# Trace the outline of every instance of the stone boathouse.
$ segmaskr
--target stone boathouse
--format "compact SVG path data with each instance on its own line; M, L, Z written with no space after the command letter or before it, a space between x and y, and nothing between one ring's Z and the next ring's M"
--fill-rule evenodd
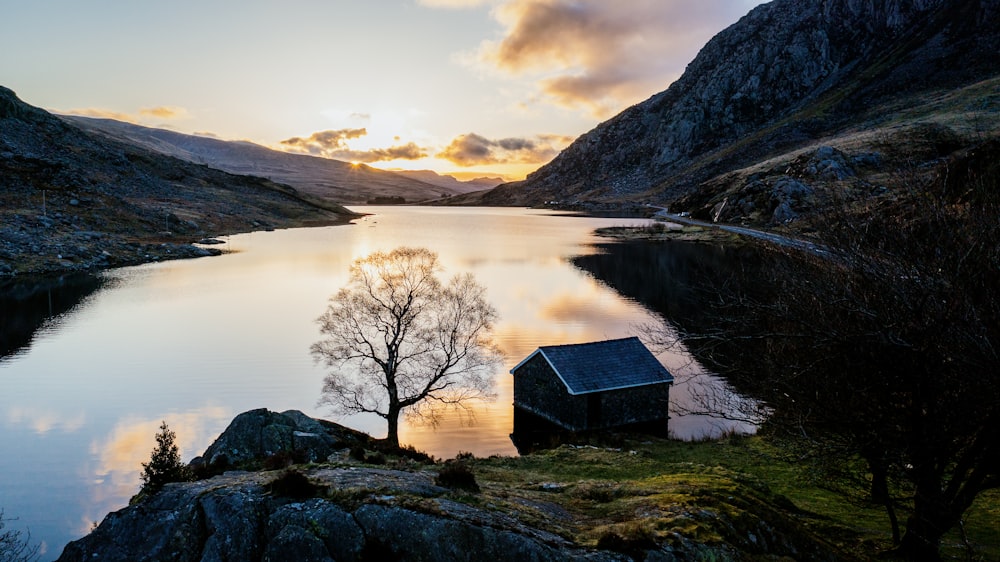
M665 432L668 416L669 390L674 378L637 337L590 343L540 347L510 371L514 378L514 406L571 431L606 429L630 425L661 423Z

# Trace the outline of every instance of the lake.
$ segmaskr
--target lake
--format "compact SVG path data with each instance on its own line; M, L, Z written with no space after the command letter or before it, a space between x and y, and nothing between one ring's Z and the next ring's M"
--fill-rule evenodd
M437 252L447 275L470 271L485 288L500 317L494 334L506 357L504 368L496 373L497 401L477 406L473 423L455 415L433 428L402 423L400 441L444 459L466 450L479 456L517 454L509 436L512 428L512 378L507 371L537 347L641 335L641 326L654 324L669 328L658 315L618 293L574 261L600 252L592 230L606 226L648 224L649 220L592 218L523 209L403 207L355 207L369 215L347 226L251 233L226 237L222 257L174 261L108 271L97 278L60 280L26 298L7 299L2 321L4 353L17 350L0 360L0 506L13 529L30 529L33 542L42 542L43 559L57 558L66 542L84 535L110 511L123 507L139 487L140 462L148 460L161 419L174 430L185 462L203 451L238 412L263 407L276 411L295 409L384 437L384 420L373 416L335 417L317 405L325 368L314 363L308 347L320 337L315 319L324 311L330 296L346 283L351 262L372 252L403 246L422 246ZM716 422L691 415L672 418L671 433L682 438L700 437L720 430ZM701 368L682 352L657 355L675 375L695 373ZM674 395L683 401L684 385L676 385Z

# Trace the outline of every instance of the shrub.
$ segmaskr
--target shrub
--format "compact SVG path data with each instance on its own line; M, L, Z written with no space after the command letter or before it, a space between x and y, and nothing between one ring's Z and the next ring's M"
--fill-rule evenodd
M190 480L190 473L188 469L181 461L177 446L175 442L176 434L170 430L165 421L160 425L160 432L155 435L157 446L153 449L149 463L142 463L143 471L141 476L143 482L142 493L156 494L166 483L186 481Z
M458 461L450 461L440 470L438 476L434 479L437 485L453 489L463 490L474 493L478 493L480 488L475 479L475 476L466 463Z
M295 464L301 464L307 462L308 459L304 451L298 450L291 450L283 449L268 457L263 462L263 467L267 470L276 470L289 467Z

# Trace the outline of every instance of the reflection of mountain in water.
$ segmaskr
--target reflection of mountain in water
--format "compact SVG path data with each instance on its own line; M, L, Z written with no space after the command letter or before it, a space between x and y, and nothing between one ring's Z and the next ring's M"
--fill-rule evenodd
M82 274L62 277L25 280L21 279L0 283L0 358L6 357L29 345L35 333L48 319L66 313L103 285L104 281L96 276Z
M698 326L709 320L703 317L704 303L717 297L719 288L737 277L736 273L759 267L761 260L754 248L744 247L720 246L702 243L661 241L657 242L631 242L600 245L601 253L573 258L572 263L624 296L635 300L682 328Z
M634 242L601 245L604 253L573 258L574 265L610 286L625 297L634 299L661 316L677 329L688 352L710 372L721 373L741 372L751 379L759 364L754 359L760 351L742 341L719 339L720 325L731 315L757 314L753 309L739 308L733 301L736 294L749 294L766 303L772 296L768 282L771 259L776 257L761 249L749 246L722 246L700 243L667 241L663 242ZM740 380L724 376L729 385L748 396L754 395ZM717 407L726 411L728 399L724 399Z

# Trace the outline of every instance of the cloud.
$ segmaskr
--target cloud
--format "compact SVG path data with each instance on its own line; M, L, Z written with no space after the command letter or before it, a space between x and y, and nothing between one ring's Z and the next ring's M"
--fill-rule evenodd
M159 119L177 119L187 117L187 110L181 107L167 106L158 106L160 107L144 108L140 108L140 115L143 116L155 117Z
M325 156L330 152L347 148L346 140L360 138L368 134L366 128L350 129L329 130L317 132L306 138L293 137L279 142L284 145L294 150L320 156Z
M130 114L95 108L85 108L83 109L74 109L63 111L54 111L62 114L115 120L132 123L137 123L140 119Z
M509 138L492 140L475 133L468 133L457 137L442 151L435 156L448 160L455 164L466 167L479 165L516 163L521 164L540 164L548 162L563 148L571 142L573 138L555 135L538 135L534 139L524 138Z
M346 141L363 137L368 134L367 128L330 130L317 132L306 138L295 137L281 141L282 145L294 152L301 152L323 157L354 162L363 162L367 163L396 160L417 160L428 156L427 150L412 142L385 148L376 148L365 150L353 150L348 145Z
M341 150L332 152L330 157L353 162L363 162L367 163L384 161L399 160L416 160L428 157L427 149L423 148L412 142L406 144L384 148L377 148L363 151L351 150Z
M189 113L184 107L168 106L160 106L156 107L141 108L137 114L133 114L97 108L72 109L65 111L55 111L58 113L88 117L110 119L137 124L148 123L153 120L168 120L185 119L189 117Z
M535 77L543 101L570 108L584 108L599 117L604 117L665 88L678 77L708 39L744 14L760 0L638 0L508 0L493 10L493 17L505 27L502 40L482 42L475 57L478 63L514 76Z
M458 8L468 8L475 7L489 3L490 0L417 0L418 4L434 8L449 8L453 9Z

